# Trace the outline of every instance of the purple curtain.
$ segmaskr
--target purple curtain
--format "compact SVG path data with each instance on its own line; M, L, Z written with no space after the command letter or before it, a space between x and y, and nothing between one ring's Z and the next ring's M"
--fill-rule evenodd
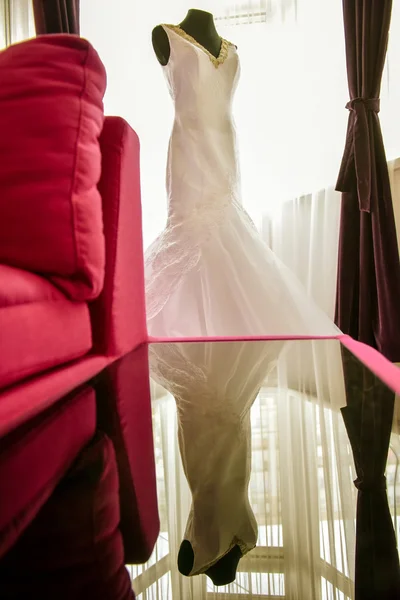
M392 427L395 399L395 394L373 374L369 371L346 349L342 347L343 368L344 372L347 404L341 411L352 449L357 477L354 483L358 491L357 504L355 566L355 600L392 600L400 598L400 566L395 532L389 507L385 474Z
M343 332L376 348L392 361L400 361L400 265L391 193L385 152L378 114L380 87L386 54L392 5L392 0L343 0L343 6L348 80L350 100L346 107L350 111L345 148L337 184L337 190L343 192L342 197L339 250L336 313L336 322Z
M79 35L80 31L79 22L79 12L80 0L33 0L33 5L36 31L37 35L45 34L64 33L75 34Z

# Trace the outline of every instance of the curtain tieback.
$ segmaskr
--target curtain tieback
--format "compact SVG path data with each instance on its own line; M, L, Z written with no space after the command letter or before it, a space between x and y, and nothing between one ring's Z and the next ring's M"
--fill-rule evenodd
M362 492L374 492L383 491L387 489L386 479L385 475L381 477L376 479L370 480L362 478L357 478L354 482L355 487Z
M366 98L358 97L350 100L345 107L351 112L345 150L340 171L337 187L338 191L350 191L352 178L352 165L354 160L358 197L360 210L366 212L370 212L371 208L371 192L372 182L370 135L368 113L378 113L380 109L380 98Z
M380 98L366 98L358 97L349 101L346 105L346 109L351 111L360 112L364 110L379 113L380 109Z

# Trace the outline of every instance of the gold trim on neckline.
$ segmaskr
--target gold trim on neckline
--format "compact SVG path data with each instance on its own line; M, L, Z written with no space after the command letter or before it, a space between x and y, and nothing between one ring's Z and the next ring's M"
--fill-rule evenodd
M179 25L165 24L164 26L170 29L190 43L196 47L200 49L205 53L216 68L223 64L228 56L229 46L232 45L229 41L221 37L221 46L220 51L218 57L216 57L206 48L201 44L193 37L181 28Z

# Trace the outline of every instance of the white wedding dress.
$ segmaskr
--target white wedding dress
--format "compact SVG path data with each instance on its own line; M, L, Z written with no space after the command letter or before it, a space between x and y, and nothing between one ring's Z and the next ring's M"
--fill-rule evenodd
M145 257L148 330L152 337L231 337L295 335L336 336L338 331L334 324L311 300L295 277L263 242L241 203L235 133L231 111L232 99L239 73L239 61L236 48L224 39L217 59L178 27L165 25L172 53L164 70L176 110L168 157L167 182L169 215L166 228L149 249ZM257 539L257 526L248 496L250 473L250 409L262 385L270 384L271 376L282 363L288 344L282 341L264 343L232 342L207 343L172 342L151 344L149 350L151 376L175 397L179 422L179 443L183 467L193 496L184 536L194 551L194 562L190 575L202 574L236 546L245 554L255 546Z
M171 48L169 61L164 71L175 107L175 117L169 146L167 172L168 216L166 227L145 254L146 304L149 335L156 337L171 337L297 335L337 335L339 331L330 319L312 301L293 273L281 262L262 240L242 205L235 129L232 113L232 101L240 71L238 54L234 45L223 39L220 53L217 59L178 26L164 26Z

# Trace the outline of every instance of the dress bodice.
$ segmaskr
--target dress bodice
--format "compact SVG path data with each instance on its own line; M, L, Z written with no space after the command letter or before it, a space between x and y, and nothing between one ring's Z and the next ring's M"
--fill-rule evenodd
M163 25L170 41L170 57L164 71L175 107L176 119L186 127L194 127L198 126L220 130L226 127L228 122L231 118L232 99L236 88L239 74L239 60L235 46L226 40L222 39L220 52L217 58L191 36L178 26L172 25Z
M239 74L239 60L235 46L223 38L219 55L215 57L192 37L176 25L163 25L170 42L170 55L168 63L163 68L175 109L175 115L169 147L167 169L168 214L170 226L178 223L186 230L194 228L201 230L221 221L226 206L239 199L239 184L235 128L232 116L232 101Z
M170 57L164 71L175 106L175 116L169 144L166 179L168 198L168 217L165 229L146 252L146 309L150 335L181 338L313 335L337 335L338 331L332 322L311 300L296 278L263 242L242 204L235 129L232 114L232 101L239 74L239 58L235 47L223 39L218 58L214 57L194 39L177 26L164 26L170 42ZM191 381L195 381L195 389L199 390L199 373L188 369L174 358L171 364L186 370ZM260 189L258 202L265 202L264 192Z

